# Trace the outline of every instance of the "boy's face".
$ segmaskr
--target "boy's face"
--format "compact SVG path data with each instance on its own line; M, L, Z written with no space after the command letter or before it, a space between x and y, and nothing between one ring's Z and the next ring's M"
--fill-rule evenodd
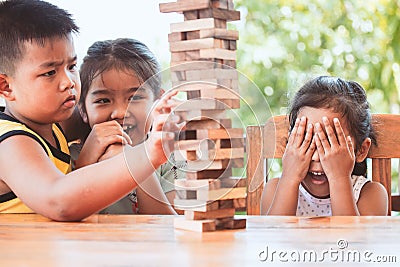
M75 50L72 36L65 37L59 37L46 40L43 46L34 41L25 43L22 60L16 63L16 71L8 80L11 94L7 105L15 117L25 122L28 120L35 123L46 124L63 121L70 117L79 98L80 92L80 81Z
M85 121L92 127L96 124L112 120L115 120L124 126L124 130L131 138L134 144L137 144L144 140L146 135L149 130L149 122L148 117L155 98L154 93L149 89L140 88L141 84L133 72L112 69L102 73L95 78L89 88L87 96L85 100L86 114L83 115Z

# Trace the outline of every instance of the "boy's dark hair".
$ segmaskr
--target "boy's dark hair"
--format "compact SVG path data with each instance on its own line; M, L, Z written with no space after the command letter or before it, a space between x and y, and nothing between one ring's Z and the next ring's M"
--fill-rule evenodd
M15 64L21 59L24 52L24 42L36 42L39 44L44 44L45 40L54 37L65 37L72 33L78 33L79 29L68 12L54 5L44 1L36 0L7 0L0 3L0 73L11 75L15 72Z
M85 100L90 86L95 78L107 71L113 69L124 71L134 72L141 84L146 83L150 87L156 99L159 96L161 81L159 74L160 70L160 66L156 58L146 45L137 40L129 38L119 38L114 40L97 41L89 47L87 54L84 58L80 69L81 89L80 106L86 114Z
M376 144L376 138L374 130L371 123L371 117L370 108L364 88L356 82L352 81L347 81L340 78L327 76L320 76L305 83L295 95L291 103L289 116L290 126L290 130L292 130L298 114L303 107L320 108L332 109L335 112L341 114L346 119L350 133L355 139L355 145L356 151L360 148L364 140L369 137ZM361 163L356 163L353 172L354 175L366 175L367 167L365 161Z

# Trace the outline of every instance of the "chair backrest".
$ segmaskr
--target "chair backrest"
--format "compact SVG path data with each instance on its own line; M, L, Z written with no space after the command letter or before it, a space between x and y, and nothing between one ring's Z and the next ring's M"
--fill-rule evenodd
M247 144L246 148L247 152L247 176L248 182L247 205L247 215L260 215L260 202L264 184L268 179L268 161L265 159L281 158L285 150L288 136L289 126L288 116L282 115L271 117L264 126L251 126L247 127ZM400 196L391 195L391 183L392 179L391 172L391 158L400 158L400 114L372 114L372 123L377 135L377 145L372 145L369 152L368 157L372 159L372 173L372 180L379 182L386 188L388 194L389 204L388 211L400 211Z

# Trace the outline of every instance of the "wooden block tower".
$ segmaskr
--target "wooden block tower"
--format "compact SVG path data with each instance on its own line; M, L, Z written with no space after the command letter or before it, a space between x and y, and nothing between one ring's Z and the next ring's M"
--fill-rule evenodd
M184 210L184 218L176 218L174 224L176 228L203 232L224 229L237 229L246 227L246 220L234 218L236 210L245 208L246 186L246 179L232 177L232 168L242 168L244 164L244 131L240 128L232 128L232 121L227 114L227 110L238 109L240 105L240 100L238 84L238 74L236 68L236 42L238 38L238 31L227 29L227 22L240 19L240 12L235 10L232 0L177 0L177 2L164 3L160 4L160 11L165 13L170 12L176 12L183 13L184 22L174 23L170 25L171 32L168 36L171 55L171 79L173 87L186 94L186 101L175 109L175 113L186 121L186 129L181 132L175 146L177 160L187 160L186 179L175 180L176 197L174 203L175 208Z

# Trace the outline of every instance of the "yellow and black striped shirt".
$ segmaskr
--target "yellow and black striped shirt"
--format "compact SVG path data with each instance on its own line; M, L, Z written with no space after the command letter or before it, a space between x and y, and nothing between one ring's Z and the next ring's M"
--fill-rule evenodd
M71 160L67 141L61 128L58 124L53 124L53 135L57 144L57 149L35 132L14 118L0 111L0 142L11 136L20 135L25 135L30 137L37 141L43 148L51 160L58 169L65 174L71 171ZM0 195L0 213L33 213L33 211L24 204L13 192Z

